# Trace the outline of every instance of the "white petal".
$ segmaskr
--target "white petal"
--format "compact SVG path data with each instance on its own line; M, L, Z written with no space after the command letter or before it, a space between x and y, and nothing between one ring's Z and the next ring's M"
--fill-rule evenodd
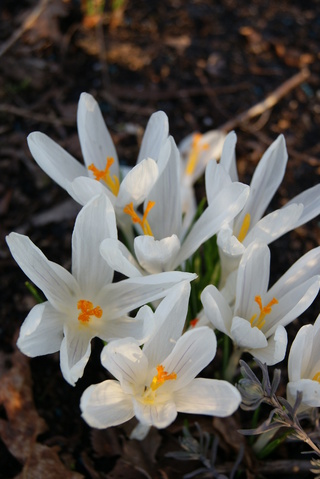
M146 378L148 366L148 361L145 355L137 343L132 339L126 338L112 341L105 346L101 354L101 363L114 377L120 381L122 387L128 392L135 386L143 387Z
M72 271L80 286L83 294L86 294L88 298L92 297L98 293L101 288L112 281L113 277L113 269L109 266L107 262L103 261L99 253L100 243L106 238L117 239L117 230L114 210L112 204L105 195L101 195L92 199L80 212L77 216L72 237Z
M108 305L108 316L113 319L124 315L140 306L164 297L174 285L186 280L190 281L197 276L191 273L173 272L161 273L144 277L138 277L132 278L108 285L102 289L97 299L97 303L103 307L102 304Z
M151 426L143 424L140 422L138 422L138 423L131 432L129 437L132 439L140 440L141 441L145 439L148 434L150 430Z
M208 204L212 204L215 200L220 191L224 188L228 186L232 183L230 176L221 164L218 164L216 160L211 160L207 165L205 172L205 179L206 193Z
M84 205L90 201L94 196L105 194L114 205L117 198L113 194L103 183L92 178L82 176L77 178L71 183L70 188L70 193L75 200L82 205Z
M148 214L148 219L154 238L159 239L169 237L173 234L179 235L181 227L181 219L182 215L181 208L180 181L180 163L179 152L171 136L169 140L171 147L169 157L165 167L162 172L147 198L145 204L149 201L154 201L155 204Z
M94 331L96 336L106 341L110 341L115 339L132 337L137 340L142 345L150 336L154 329L155 325L153 313L151 309L147 306L143 306L139 311L135 318L125 316L115 319L117 320L106 321L100 325L98 324Z
M252 227L244 239L243 244L247 247L252 241L256 241L258 240L267 244L272 242L289 231L296 227L296 225L303 211L303 204L293 204L282 209L277 210L264 217Z
M316 276L311 278L300 285L295 287L281 298L281 296L274 296L279 300L279 304L274 306L270 315L266 319L266 324L264 329L267 336L272 335L279 323L285 326L294 320L310 306L318 294L320 286L320 276ZM269 291L266 300L267 304L271 297Z
M90 330L86 330L87 326L81 326L72 328L65 324L64 331L65 336L61 344L60 355L60 367L65 380L74 386L78 379L83 376L84 369L89 359L91 352L91 346L90 342L92 338Z
M167 398L167 400L163 402L157 402L157 400L152 404L145 404L135 399L133 400L134 410L135 414L138 420L143 424L160 428L164 428L170 425L175 419L177 415L176 405L172 399Z
M224 167L231 177L232 181L238 181L238 177L236 163L235 148L237 140L237 137L234 131L227 134L224 144L220 160L220 164Z
M223 189L216 198L214 204L209 205L193 226L182 245L180 251L174 264L176 267L193 254L202 243L216 234L223 224L232 221L244 205L248 194L248 187L240 183L232 183L230 186Z
M169 373L175 372L177 376L176 380L166 382L172 391L182 388L191 382L199 372L209 364L215 355L216 351L216 338L214 332L206 326L190 330L183 334L178 340L173 350L167 358L162 363L166 371Z
M203 291L201 295L201 301L203 305L205 313L208 319L213 325L217 329L227 335L230 336L231 323L232 319L232 313L231 309L225 299L215 286L209 284Z
M92 385L85 390L81 398L80 406L83 419L92 427L102 429L121 424L131 419L134 415L132 401L131 397L123 392L121 386L117 381L108 380L96 385Z
M170 266L177 254L180 248L180 242L177 236L175 235L158 240L151 236L146 235L142 235L135 238L134 243L134 247L137 258L141 266L149 273L153 274L171 270Z
M263 297L266 293L269 281L270 265L270 251L266 244L254 242L246 249L242 257L238 268L236 294L236 300L234 310L234 314L250 320L253 314L260 312L258 306L254 301L256 296L259 295Z
M158 167L156 162L152 158L147 158L140 163L133 167L120 184L120 188L116 202L116 209L122 210L128 203L129 205L132 201L134 206L140 205L146 198L158 177Z
M123 243L116 239L108 238L101 242L100 248L100 252L102 257L104 258L111 268L115 270L128 277L142 276L142 270L137 262L133 256Z
M275 283L269 291L268 294L272 295L276 297L281 297L283 296L297 286L301 285L304 282L314 276L320 274L320 247L318 247L313 249L304 255L290 267L286 273Z
M309 362L311 355L312 348L310 346L312 343L314 332L314 328L310 323L300 328L291 346L288 361L288 377L289 381L296 381L304 377L304 372Z
M86 167L93 163L99 169L103 170L106 166L107 157L112 157L115 161L110 170L111 175L115 175L119 178L119 170L117 154L111 137L105 123L98 105L94 98L89 93L82 93L78 105L77 122L79 138Z
M269 366L275 365L284 359L286 353L287 341L287 335L286 331L284 327L280 325L277 328L274 335L268 339L268 343L267 347L260 349L253 349L249 351L254 357L258 359L263 363L265 363Z
M288 382L287 389L292 397L296 399L297 392L300 391L303 393L302 400L302 405L306 405L310 407L320 407L320 383L311 379L301 379L297 381Z
M182 213L183 217L182 222L180 233L180 239L184 238L191 225L196 214L197 208L197 203L193 186L181 183L181 197Z
M149 361L149 366L155 367L163 361L171 352L181 335L186 318L188 307L188 303L190 292L190 286L189 282L182 282L172 288L166 297L162 300L155 313L155 323L156 327L150 339L145 344L143 350Z
M33 132L28 137L28 146L34 158L41 168L57 183L71 194L70 187L71 182L76 178L80 176L87 176L86 168L82 165L74 158L56 143L44 134L40 132Z
M245 214L249 212L251 225L253 225L257 223L263 215L266 209L279 186L283 178L288 157L284 138L281 134L270 146L263 155L255 170L250 186L250 195L245 207L238 217L237 222L238 226L242 224Z
M33 307L23 323L21 327L19 337L16 344L23 353L30 357L34 357L53 353L59 351L63 336L63 315L55 310L48 302L44 302Z
M306 190L292 199L285 207L294 203L302 203L304 206L303 212L299 219L294 227L296 228L304 224L320 214L320 186L319 184Z
M210 379L196 378L185 387L174 392L174 399L178 412L209 415L221 417L225 417L234 413L241 403L241 396L238 390L227 381Z
M152 114L148 122L142 141L137 162L138 163L147 158L152 158L157 162L161 148L168 136L169 130L168 116L162 111L159 111Z
M224 225L219 231L217 237L217 244L219 248L219 252L221 272L220 279L219 288L221 289L225 284L228 277L230 273L238 269L241 258L245 250L244 245L234 236L232 228L228 225Z
M60 311L67 311L72 301L79 295L79 287L74 277L69 272L59 265L48 260L38 247L36 247L30 239L26 236L15 233L10 233L6 238L9 247L12 255L20 267L33 283L41 289L54 307Z
M267 340L264 334L260 329L256 327L252 327L249 321L240 317L236 316L232 319L231 332L231 336L233 340L238 347L246 349L249 348L263 348L267 346Z

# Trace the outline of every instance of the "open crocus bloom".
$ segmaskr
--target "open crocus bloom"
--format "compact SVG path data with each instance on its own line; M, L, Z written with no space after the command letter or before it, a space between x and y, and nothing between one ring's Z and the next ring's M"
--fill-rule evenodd
M207 327L197 328L180 336L186 314L190 287L187 283L176 286L160 304L155 312L158 329L145 344L142 350L132 338L113 341L104 348L101 355L102 364L117 379L90 386L84 393L81 399L82 416L91 427L104 428L123 423L135 416L143 426L154 426L158 428L164 428L174 421L178 412L223 416L231 415L238 407L242 399L236 388L226 381L194 378L214 357L216 350L216 340L214 332Z
M140 234L135 238L133 248L137 259L119 242L107 240L101 244L101 253L108 263L116 270L130 277L145 274L150 274L174 270L180 266L207 240L216 234L225 222L230 222L239 212L245 203L249 193L247 186L237 182L230 182L222 187L216 192L215 199L203 212L200 217L186 234L183 222L180 193L180 165L179 152L171 136L168 141L171 145L170 153L165 165L161 164L162 168L160 176L147 197L144 204L144 212L141 216L134 210L133 205L127 205L125 211L135 224Z
M250 194L244 207L231 223L223 226L218 235L218 243L221 262L221 276L220 287L223 287L229 274L237 268L242 255L250 243L257 240L269 244L289 231L305 223L320 213L320 184L308 189L294 198L283 207L263 217L266 210L271 200L278 188L283 178L288 158L284 138L281 134L265 152L257 166L250 184ZM235 155L236 135L232 131L226 138L220 162L232 181L237 181L238 177L237 173ZM208 170L208 175L213 176L212 172Z
M293 405L296 399L297 394L299 391L303 393L302 400L299 410L300 412L311 407L320 407L320 314L313 325L305 325L299 330L292 344L289 355L288 364L287 400Z
M116 150L97 103L90 94L82 93L79 99L77 121L79 138L85 165L82 165L55 142L45 135L39 132L33 132L28 137L28 145L34 158L41 168L79 203L84 206L93 196L106 193L115 208L118 224L126 231L131 225L123 211L124 206L131 202L136 207L142 203L156 180L158 176L157 162L160 151L168 136L168 121L164 112L156 112L150 119L146 129L138 159L137 165L129 171L129 172L121 182L119 163Z
M249 351L253 356L269 365L276 364L284 358L287 344L287 335L284 327L306 310L315 298L320 288L320 247L313 249L302 257L268 290L270 263L270 253L267 245L254 241L244 252L239 267L236 280L236 293L234 309L230 307L227 301L220 291L212 285L207 286L202 293L201 298L206 316L212 323L214 327L226 334L233 340L235 346L245 351Z
M30 312L22 326L17 345L25 354L32 357L60 351L60 365L64 377L72 386L81 377L91 351L90 342L93 337L99 337L105 341L130 336L138 339L143 343L152 330L153 322L144 311L133 318L128 316L129 312L146 303L164 297L172 286L182 280L191 280L196 275L188 275L181 273L154 275L151 280L147 278L130 279L112 284L114 270L99 256L99 245L104 238L109 237L116 239L117 235L114 210L110 201L104 194L92 199L80 212L76 220L72 238L72 274L59 265L48 260L27 236L11 233L7 238L7 243L14 258L25 273L38 288L42 290L47 298L46 302L36 305Z

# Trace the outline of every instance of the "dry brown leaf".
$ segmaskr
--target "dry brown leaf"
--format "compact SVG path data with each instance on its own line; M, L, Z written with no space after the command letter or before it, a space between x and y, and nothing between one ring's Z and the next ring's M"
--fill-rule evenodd
M47 429L45 422L38 414L33 401L32 381L28 358L16 350L10 355L0 354L0 370L1 374L0 389L0 403L5 409L7 419L0 420L0 437L10 452L23 466L23 470L17 478L30 479L39 479L43 478L50 479L79 479L84 477L80 474L70 471L62 464L58 455L53 449L37 442L37 437Z

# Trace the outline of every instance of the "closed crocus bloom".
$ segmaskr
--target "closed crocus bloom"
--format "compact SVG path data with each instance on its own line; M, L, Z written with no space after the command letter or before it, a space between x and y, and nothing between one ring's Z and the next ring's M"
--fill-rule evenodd
M136 318L128 317L129 312L146 303L163 297L170 290L171 286L182 280L193 279L194 275L188 275L179 273L152 276L152 280L145 278L130 279L112 284L114 271L99 255L99 245L104 238L109 237L116 239L117 235L115 216L112 204L104 194L92 199L80 212L76 220L72 237L72 274L59 265L48 260L27 236L11 233L7 238L7 242L14 259L29 278L45 295L48 300L33 307L22 326L18 340L18 347L27 355L32 357L60 351L60 365L64 377L72 386L81 377L90 355L91 348L90 344L93 337L98 337L105 341L129 336L138 339L141 344L151 332L153 323L149 316L138 314Z
M179 190L180 174L180 165L179 152L171 136L168 141L170 148L170 154L164 158L160 154L159 165L161 169L161 174L145 201L143 214L138 213L130 203L126 206L125 211L132 220L140 234L134 240L133 248L136 258L119 242L108 240L101 245L101 253L108 263L116 270L128 276L158 273L162 271L171 271L183 266L184 262L206 241L217 233L224 223L229 222L237 215L245 203L249 193L248 186L235 182L221 185L215 196L215 201L208 206L186 234L183 224L183 215Z
M151 425L162 429L174 421L178 412L223 416L231 415L238 407L242 399L236 388L226 381L194 378L214 357L216 350L216 339L213 331L206 327L198 328L180 336L185 319L190 288L188 283L175 286L172 291L160 304L155 312L157 329L142 349L131 339L117 340L110 343L102 350L101 360L103 365L116 378L99 384L90 386L84 393L81 399L82 416L91 427L102 428L118 425L136 416L146 432Z
M281 134L270 146L263 155L256 168L250 184L250 193L244 207L234 220L219 231L217 242L218 243L222 270L220 287L223 287L228 276L231 272L237 269L242 255L251 242L258 241L269 244L289 231L300 226L320 214L320 184L305 191L294 198L283 207L264 216L266 209L282 181L284 175L288 157L284 138ZM238 177L237 172L235 155L236 135L232 131L226 138L221 158L220 164L230 176L231 181L237 181Z
M42 169L80 204L84 205L93 197L100 194L106 194L114 206L119 226L127 233L131 228L131 224L123 211L124 206L131 202L136 207L143 202L158 176L157 159L162 146L168 137L168 122L165 113L157 112L151 118L146 129L137 163L122 180L120 176L120 168L116 150L97 103L90 94L82 93L79 100L77 117L78 133L85 165L81 164L55 142L45 135L39 132L33 132L28 137L28 144L33 157Z
M306 325L300 328L292 344L289 355L288 364L288 373L287 396L288 401L293 405L295 402L298 391L302 392L302 401L299 408L300 412L308 408L320 406L320 314L313 325Z
M262 362L271 365L278 363L284 358L287 344L287 337L285 326L291 322L307 309L316 297L320 287L320 247L313 249L298 260L272 287L268 290L270 267L270 252L268 246L262 243L253 242L245 251L240 262L235 282L235 289L236 293L234 307L230 307L229 303L220 291L212 285L207 286L202 293L201 298L206 316L212 323L214 327L226 334L232 339L235 346L241 350L247 351Z

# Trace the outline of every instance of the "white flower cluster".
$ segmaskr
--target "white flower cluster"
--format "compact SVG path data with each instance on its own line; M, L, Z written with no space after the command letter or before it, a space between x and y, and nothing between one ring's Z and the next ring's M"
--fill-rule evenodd
M238 181L235 159L236 136L231 132L226 138L219 132L191 135L178 148L169 133L167 116L161 111L151 116L144 135L136 165L125 174L121 170L115 148L96 101L84 92L79 101L77 122L84 166L44 134L35 131L28 138L29 148L37 163L83 207L76 219L72 239L72 273L47 259L28 237L13 232L7 238L7 243L14 258L28 277L45 295L48 300L33 307L22 325L17 345L30 358L59 351L62 375L73 386L82 375L90 356L92 338L98 337L107 343L101 354L101 363L114 378L89 387L81 398L82 417L93 427L102 428L118 425L135 416L140 421L132 436L143 438L151 425L164 428L174 421L178 412L223 416L231 415L239 406L241 397L237 389L225 380L195 378L215 357L217 342L213 328L228 335L241 353L245 351L270 366L284 359L287 346L286 326L308 308L318 293L320 286L320 246L298 260L269 290L270 253L267 245L285 233L318 215L320 211L320 185L305 191L281 209L263 216L284 175L287 159L284 139L281 135L263 155L249 186ZM290 355L288 395L294 398L298 390L306 390L306 405L320 405L320 380L319 325L305 327L298 335ZM200 322L185 332L191 283L197 275L186 271L186 262L199 253L199 247L216 235L221 265L220 284L207 284L201 295L203 310L199 312ZM192 184L205 172L207 207L198 215ZM128 278L113 283L114 270ZM130 313L140 307L135 317ZM214 158L222 155L219 164Z

